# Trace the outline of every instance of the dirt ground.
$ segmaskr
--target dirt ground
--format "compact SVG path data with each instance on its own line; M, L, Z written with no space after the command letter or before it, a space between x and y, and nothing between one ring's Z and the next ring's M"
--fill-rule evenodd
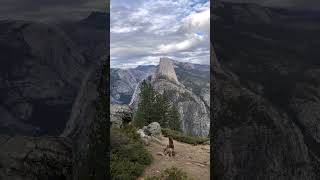
M187 173L189 178L190 177L196 180L210 180L210 145L198 145L196 146L176 141L174 143L176 155L173 157L159 155L163 150L168 142L168 138L162 137L161 144L156 143L152 143L148 146L146 146L147 150L151 153L154 158L153 162L150 166L146 168L143 177L139 179L143 179L146 177L157 175L164 170L173 166L178 168Z

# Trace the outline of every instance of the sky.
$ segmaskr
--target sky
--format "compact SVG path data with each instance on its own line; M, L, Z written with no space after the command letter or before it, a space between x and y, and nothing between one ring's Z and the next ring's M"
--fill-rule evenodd
M80 20L86 18L92 11L102 11L111 10L111 40L111 66L116 67L133 67L143 64L157 64L160 57L166 56L177 60L203 64L209 64L209 0L5 0L0 0L0 20L9 19L16 19L42 21ZM243 2L253 2L265 6L282 7L290 9L320 10L320 0L224 0L222 1Z
M210 64L210 4L209 0L118 0L111 0L110 5L110 42L111 64L111 68L133 68L140 65L158 64L160 57L169 57L175 60L200 64Z

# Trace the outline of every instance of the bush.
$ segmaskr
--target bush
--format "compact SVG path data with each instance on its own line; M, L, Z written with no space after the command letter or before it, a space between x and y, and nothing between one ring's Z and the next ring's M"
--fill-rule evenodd
M167 169L158 176L155 176L146 178L146 180L193 180L190 178L188 178L187 174L184 172L180 170L175 167L170 167L172 168Z
M112 179L135 179L142 175L143 171L146 166L151 164L152 160L152 156L144 147L143 143L140 138L138 134L136 133L136 129L132 126L128 126L122 129L111 129L111 166L110 170Z
M164 128L162 129L162 133L165 137L169 137L170 136L175 140L186 143L196 145L200 144L204 144L209 141L209 138L205 137L199 137L186 135L181 132L172 130L170 129Z

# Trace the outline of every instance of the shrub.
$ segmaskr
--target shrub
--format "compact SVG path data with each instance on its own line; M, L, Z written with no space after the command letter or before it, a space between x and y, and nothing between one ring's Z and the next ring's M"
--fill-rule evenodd
M172 130L170 129L164 128L162 129L162 133L165 137L169 137L170 136L174 139L178 141L190 144L196 145L201 144L205 144L208 140L209 142L209 138L205 137L199 137L186 135L181 132Z
M145 149L143 144L141 140L134 127L130 125L122 129L111 129L111 166L110 170L112 179L135 179L142 175L143 171L146 166L151 164L152 160L152 155Z
M187 174L184 172L180 170L175 167L172 167L167 169L158 176L155 176L146 178L146 180L193 180L190 178L188 178Z

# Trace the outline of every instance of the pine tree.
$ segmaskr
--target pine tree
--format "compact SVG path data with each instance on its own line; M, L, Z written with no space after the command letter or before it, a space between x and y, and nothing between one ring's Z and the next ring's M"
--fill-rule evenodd
M158 99L157 104L156 106L158 111L159 117L159 122L161 126L167 128L168 126L169 118L169 114L170 106L171 108L170 102L168 98L167 93L165 90L163 94L164 95L158 94Z
M168 125L170 129L178 131L181 131L181 126L180 115L178 110L176 106L174 105L172 105L169 112L169 121Z
M157 121L157 117L158 117L155 105L156 103L156 93L151 85L145 81L143 81L140 89L141 91L139 95L140 96L140 100L137 113L136 114L134 120L134 124L138 127L140 128L151 123L155 121Z
M147 105L146 98L146 87L147 85L145 80L144 80L141 85L140 90L140 95L139 93L140 99L140 101L138 106L138 110L134 118L134 122L135 126L139 127L140 128L144 126L146 122L145 115L146 117L146 109Z

